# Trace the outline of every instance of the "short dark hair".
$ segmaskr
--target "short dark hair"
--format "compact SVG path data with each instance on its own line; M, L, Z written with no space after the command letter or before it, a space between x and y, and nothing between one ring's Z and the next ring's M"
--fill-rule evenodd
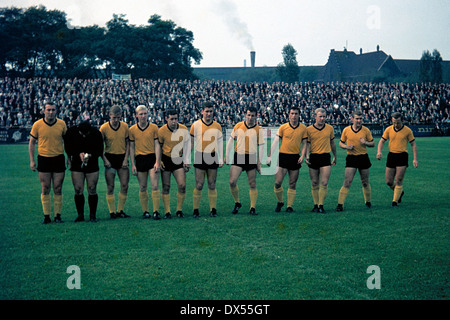
M252 106L250 106L246 108L246 112L244 113L251 112L255 112L257 115L258 111L257 108Z
M300 114L300 108L296 106L293 106L289 108L289 112L292 110L298 111Z
M178 110L174 108L170 108L165 111L165 116L167 117L171 115L177 115L178 117L179 113Z
M202 110L208 108L215 108L215 104L214 103L210 101L205 101L207 102L203 102L201 106L201 108Z
M352 117L357 116L362 116L363 114L361 110L356 110L352 112Z
M396 112L392 113L392 118L397 119L403 120L402 119L402 114L399 112Z

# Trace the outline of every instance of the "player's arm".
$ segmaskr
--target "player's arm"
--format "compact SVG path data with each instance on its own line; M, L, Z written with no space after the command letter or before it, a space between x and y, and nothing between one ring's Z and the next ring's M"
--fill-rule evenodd
M333 155L332 165L335 165L337 161L337 153L335 141L333 138L330 142L331 148Z
M218 138L217 143L217 149L218 157L219 167L222 167L224 163L223 158L223 148L224 150L223 143L223 137L222 135Z
M417 146L415 140L414 140L410 142L412 148L413 154L413 164L414 168L417 168L418 167L417 150Z
M230 137L228 141L226 146L225 163L228 164L230 163L229 160L230 153L233 147L234 143L234 138L232 137Z
M186 129L186 134L184 139L183 140L183 157L184 169L185 171L189 171L191 159L191 148L192 150L191 143L191 139L192 139L190 135Z
M354 146L350 144L348 145L342 141L340 139L339 143L339 147L346 150L351 150L355 147Z
M161 167L161 146L158 139L156 139L154 140L155 148L155 155L156 159L154 167L156 172L158 173L160 171Z
M381 160L382 156L382 150L384 145L386 141L383 137L382 137L379 142L377 148L377 153L376 158L379 160Z
M122 168L128 168L128 160L130 153L130 142L129 138L126 138L125 141L125 155L124 160L122 166Z
M271 164L271 158L272 156L279 144L280 138L278 135L275 135L274 141L273 141L270 150L269 148L269 153L266 162L266 163L269 167Z
M298 163L302 164L305 158L306 158L307 152L307 147L308 145L307 138L304 138L302 141L302 148L300 157L298 161Z
M257 170L261 175L261 159L265 151L265 145L263 141L262 143L258 145L257 165Z
M131 171L133 175L137 175L137 172L135 162L135 141L129 141L129 147L131 166Z
M35 152L35 147L37 140L32 136L30 136L29 145L28 149L29 149L30 167L30 168L32 171L36 171Z

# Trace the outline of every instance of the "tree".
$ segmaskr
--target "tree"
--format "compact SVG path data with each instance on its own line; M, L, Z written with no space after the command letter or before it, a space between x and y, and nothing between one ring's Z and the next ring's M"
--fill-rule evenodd
M277 67L277 72L281 80L286 82L291 83L298 81L300 69L299 68L296 57L297 56L297 52L293 46L289 43L283 47L282 51L283 63L280 63Z
M420 60L419 71L419 78L421 82L427 82L438 83L442 82L442 58L439 52L435 48L432 55L428 50L424 51Z

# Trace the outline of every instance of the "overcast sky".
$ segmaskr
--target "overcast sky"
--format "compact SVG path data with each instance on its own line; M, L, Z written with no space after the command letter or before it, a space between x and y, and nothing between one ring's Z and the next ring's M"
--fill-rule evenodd
M423 51L437 49L445 61L450 59L450 0L269 0L0 0L0 7L26 7L42 4L48 9L57 9L65 12L72 25L76 26L103 25L111 19L113 14L125 14L131 25L145 25L151 15L158 14L165 20L171 20L180 26L194 33L194 46L203 53L202 63L193 67L241 67L245 63L250 66L250 50L256 51L256 66L275 66L282 61L281 51L284 45L291 43L298 53L297 60L300 65L326 65L330 49L343 50L345 46L350 51L359 52L360 48L365 52L376 51L377 46L395 59L420 59Z

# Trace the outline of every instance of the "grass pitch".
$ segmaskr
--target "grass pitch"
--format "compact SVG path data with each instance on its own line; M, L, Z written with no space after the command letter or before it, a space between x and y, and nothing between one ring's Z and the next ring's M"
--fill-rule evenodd
M344 179L345 150L338 149L338 163L332 170L325 207L329 214L323 215L309 212L313 206L307 165L301 169L293 213L273 212L276 204L272 175L257 175L258 191L257 216L250 216L247 179L244 173L238 181L243 206L238 215L232 215L233 201L228 187L229 165L219 169L217 188L218 192L218 217L210 218L206 182L204 188L199 219L192 218L193 169L188 174L186 200L184 206L185 219L143 220L138 197L137 177L131 176L128 199L125 210L132 218L110 220L105 199L106 187L102 169L98 186L99 202L97 223L84 222L74 223L76 216L70 172L67 172L63 190L64 200L62 216L64 223L43 225L38 176L29 169L27 145L0 145L1 188L0 239L0 299L5 300L75 300L145 299L158 300L335 300L390 300L395 299L448 300L450 292L449 280L450 234L449 186L450 176L446 168L450 154L450 137L418 138L419 168L413 169L411 156L404 183L405 196L398 208L391 208L392 192L384 183L385 158L381 161L375 160L376 148L369 149L371 161L372 210L365 207L358 173L353 182L342 213L335 212L339 190ZM369 289L366 282L371 275L366 269L374 264L380 268L380 289ZM66 270L72 265L79 266L81 289L69 289L67 283L72 274ZM176 183L172 182L172 205L174 208ZM286 199L287 178L284 187Z

